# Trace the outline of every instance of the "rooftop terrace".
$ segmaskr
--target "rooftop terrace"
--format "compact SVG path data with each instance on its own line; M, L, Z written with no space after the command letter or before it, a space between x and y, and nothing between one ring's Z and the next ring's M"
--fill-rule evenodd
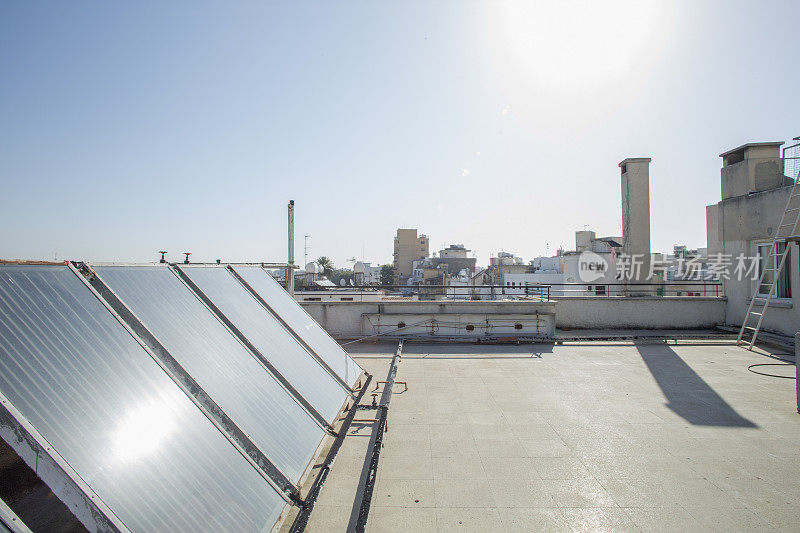
M764 351L748 352L725 341L680 341L677 345L654 340L635 342L586 342L557 345L490 346L463 344L406 344L396 379L408 382L408 389L395 385L366 531L676 531L793 530L800 521L800 415L796 412L795 381L758 375L748 371L750 364L769 362ZM310 520L307 531L344 531L355 521L360 481L374 424L367 421L374 412L359 410L335 461ZM356 344L348 347L359 364L378 379L386 375L396 344ZM768 367L770 372L794 375L794 367Z

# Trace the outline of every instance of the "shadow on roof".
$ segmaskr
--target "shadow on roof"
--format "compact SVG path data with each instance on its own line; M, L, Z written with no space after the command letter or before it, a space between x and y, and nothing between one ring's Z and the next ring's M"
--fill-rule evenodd
M740 415L721 397L677 354L667 344L636 343L636 348L664 394L668 400L667 407L693 425L710 426L745 427L754 428L759 426Z

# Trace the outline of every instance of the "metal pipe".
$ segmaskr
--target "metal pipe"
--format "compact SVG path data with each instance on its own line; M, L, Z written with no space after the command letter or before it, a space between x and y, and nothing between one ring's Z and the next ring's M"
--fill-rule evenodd
M372 379L372 375L367 374L367 378L358 395L352 405L337 435L314 482L302 504L299 512L291 526L290 533L302 533L305 529L321 489L325 482L330 471L332 465L357 412L361 406L359 405Z
M287 280L286 284L287 292L293 296L294 296L294 200L290 200L288 206L288 255Z
M378 405L378 423L372 437L368 453L369 461L362 472L362 484L363 488L357 514L352 514L348 531L354 531L358 533L364 533L366 526L376 479L378 464L383 441L383 434L388 428L387 417L398 365L401 358L404 340L400 340L396 353L392 360L389 372L386 379L386 383Z

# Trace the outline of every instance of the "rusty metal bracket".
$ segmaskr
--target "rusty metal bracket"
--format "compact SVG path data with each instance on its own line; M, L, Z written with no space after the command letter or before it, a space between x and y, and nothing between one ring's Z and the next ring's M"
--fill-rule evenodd
M400 391L400 393L406 392L408 389L408 385L406 381L395 381L392 383L397 384L402 384L404 387L403 391ZM389 383L388 381L377 381L376 384L374 391L379 389L381 384L385 385ZM395 393L393 389L392 391L393 395Z

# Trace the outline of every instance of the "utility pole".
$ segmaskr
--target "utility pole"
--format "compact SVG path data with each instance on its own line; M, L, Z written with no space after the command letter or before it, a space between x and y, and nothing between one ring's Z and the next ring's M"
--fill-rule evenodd
M294 201L290 200L288 207L288 255L287 278L286 286L287 292L294 297Z
M311 236L309 235L311 234L305 234L304 237L305 242L304 243L304 265L308 265L308 241Z

